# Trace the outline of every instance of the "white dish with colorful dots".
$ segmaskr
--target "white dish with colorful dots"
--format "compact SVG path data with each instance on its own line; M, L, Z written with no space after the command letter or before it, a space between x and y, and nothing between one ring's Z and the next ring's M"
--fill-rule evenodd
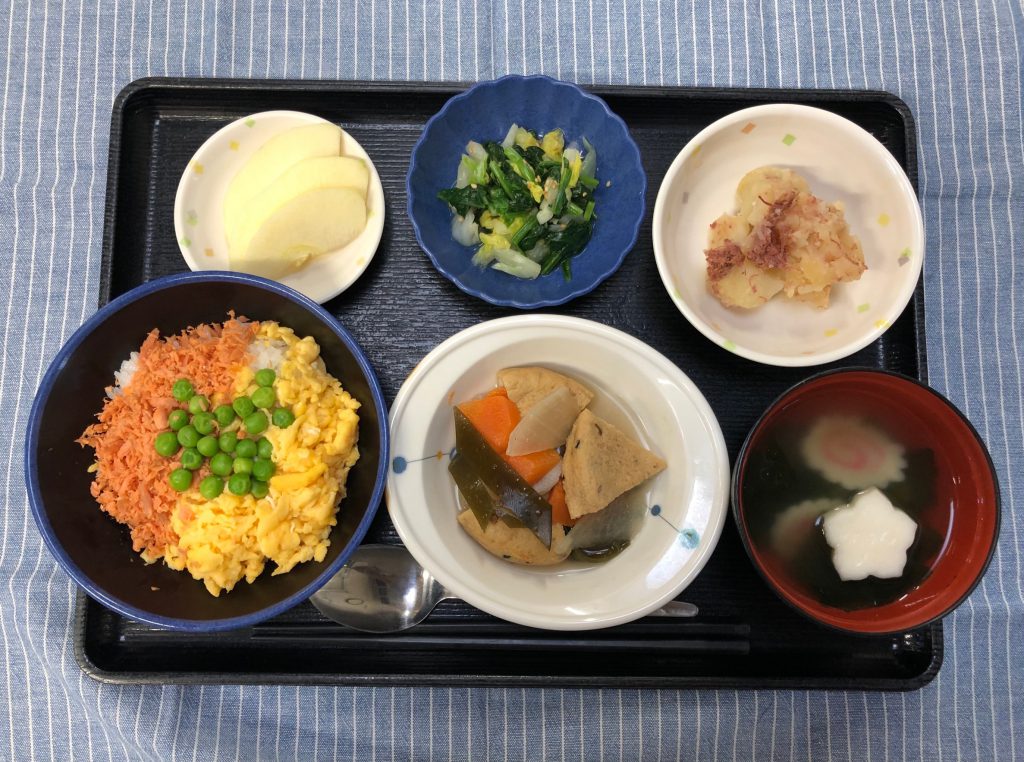
M223 199L231 179L258 148L275 135L290 128L326 120L311 114L292 111L267 111L241 118L220 129L203 144L189 162L179 182L174 204L174 222L175 234L183 257L192 271L231 270L223 224ZM361 234L349 245L316 258L299 270L282 277L279 281L322 304L350 287L366 269L376 252L382 236L385 214L385 202L382 184L371 159L359 143L346 132L343 139L342 155L364 159L369 170L370 179L367 197L367 223Z
M457 596L492 615L527 626L558 630L588 630L621 624L651 613L677 596L702 570L719 540L728 507L730 466L723 436L714 413L699 390L675 364L639 340L606 325L567 316L532 314L487 321L462 331L433 349L414 369L397 394L390 411L391 451L386 497L389 514L401 538L416 560ZM574 377L598 392L592 406L603 405L598 413L631 428L642 444L668 461L667 469L636 488L632 498L643 503L644 515L640 530L623 552L601 565L567 561L551 567L522 567L492 556L465 533L458 523L458 490L447 470L455 440L453 405L483 394L496 385L496 373L503 368L538 364Z
M793 104L772 104L740 110L711 124L686 145L669 168L656 199L652 232L656 261L664 285L681 313L704 335L727 350L754 361L779 366L808 366L831 362L855 353L879 337L900 315L913 295L922 269L924 242L923 220L915 192L905 173L887 149L865 130L846 119L823 109ZM832 289L830 306L822 311L804 303L778 298L754 310L727 309L707 290L705 257L710 223L722 214L734 211L737 184L748 171L768 164L793 169L807 180L813 193L827 202L841 201L852 233L860 239L868 268L858 281L839 284Z

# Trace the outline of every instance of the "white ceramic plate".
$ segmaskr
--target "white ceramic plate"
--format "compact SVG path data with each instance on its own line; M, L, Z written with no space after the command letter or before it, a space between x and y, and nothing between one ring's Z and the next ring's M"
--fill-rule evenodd
M223 198L230 181L245 162L262 144L277 134L292 127L326 121L311 114L289 111L270 111L253 114L237 120L220 129L203 144L190 161L179 182L174 205L175 234L183 257L192 271L213 270L230 270L223 224ZM382 235L385 212L383 188L373 162L357 141L345 132L342 154L365 160L371 173L367 199L368 214L366 227L358 237L347 246L316 258L302 269L283 277L280 281L319 303L324 303L349 287L364 271L374 256Z
M802 105L774 104L740 110L710 125L685 146L671 166L658 193L653 220L653 244L661 279L679 310L706 337L730 351L759 362L784 366L804 366L826 363L848 356L875 340L895 321L911 298L921 272L924 243L923 223L915 192L903 170L884 146L859 126L830 112ZM748 171L767 164L794 169L806 178L813 193L827 202L842 201L851 231L861 242L868 269L857 282L837 284L832 290L830 306L824 310L780 298L754 310L727 309L707 290L705 257L710 223L724 213L735 211L736 186Z
M716 416L696 387L677 366L642 342L615 329L582 319L549 315L525 315L483 322L448 339L425 357L402 386L391 409L392 459L387 488L388 509L400 536L417 561L462 599L492 615L528 626L560 630L586 630L616 625L644 616L677 596L699 574L719 539L728 506L729 461ZM494 388L499 369L522 365L541 365L574 376L597 391L610 412L629 421L644 445L669 461L667 469L640 487L646 511L642 527L628 548L610 562L594 565L570 562L546 568L516 566L490 555L457 525L457 490L446 469L454 442L453 405Z

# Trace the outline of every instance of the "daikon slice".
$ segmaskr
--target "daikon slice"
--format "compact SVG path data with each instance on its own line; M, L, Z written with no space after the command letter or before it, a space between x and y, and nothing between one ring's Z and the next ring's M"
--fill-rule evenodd
M575 397L568 387L560 386L529 409L511 433L506 453L511 456L523 455L560 447L564 445L575 420L580 411Z
M560 460L551 470L532 486L540 494L545 495L553 489L558 482L562 475L562 464Z

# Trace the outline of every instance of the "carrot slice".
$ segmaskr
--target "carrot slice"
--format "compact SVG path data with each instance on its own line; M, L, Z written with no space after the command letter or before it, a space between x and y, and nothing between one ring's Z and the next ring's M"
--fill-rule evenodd
M559 480L556 485L547 496L548 501L552 507L552 518L553 524L560 524L564 526L575 526L576 520L571 517L568 510L564 490L563 481Z
M520 413L515 404L505 396L495 395L465 402L457 406L492 448L504 456L511 432L520 421Z
M490 397L496 396L508 398L508 393L506 388L502 386L498 386L489 391L485 396Z
M555 450L547 450L520 456L510 457L505 454L511 433L520 420L520 414L516 405L506 395L494 394L482 398L462 403L457 406L490 446L502 456L523 479L532 484L549 472L559 462L559 456Z
M505 459L522 478L530 484L534 484L554 468L559 463L559 455L554 449L518 456L505 456Z

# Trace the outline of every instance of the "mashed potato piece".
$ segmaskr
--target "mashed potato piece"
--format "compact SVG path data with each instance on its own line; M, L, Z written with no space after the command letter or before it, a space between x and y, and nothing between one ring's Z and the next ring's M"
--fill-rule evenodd
M828 307L832 285L857 280L866 268L860 242L850 232L840 203L827 204L810 193L807 181L792 170L762 166L744 175L737 189L738 213L723 215L711 224L709 247L706 251L708 287L724 306L748 309L758 307L780 293L789 298L807 302L819 308Z
M268 497L257 501L251 494L239 497L226 491L210 502L192 490L181 495L171 523L180 538L177 548L168 548L165 562L174 569L186 569L216 597L223 590L230 591L243 576L251 584L262 572L267 559L275 563L274 575L286 573L302 562L323 560L329 546L329 534L336 521L337 505L345 495L345 484L349 470L358 460L358 403L342 387L339 381L327 373L317 343L310 337L299 339L292 330L271 322L261 322L257 339L287 346L274 383L279 403L292 409L296 421L286 429L271 426L264 434L273 446L274 476L270 479ZM236 394L250 394L255 388L253 369L244 368L236 380Z

